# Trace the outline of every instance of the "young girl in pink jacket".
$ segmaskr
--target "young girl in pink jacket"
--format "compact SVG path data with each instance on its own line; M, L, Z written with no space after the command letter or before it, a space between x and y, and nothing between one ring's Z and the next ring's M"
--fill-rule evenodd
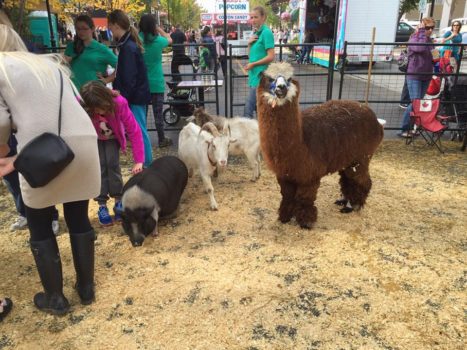
M86 110L90 116L98 136L98 144L101 172L101 187L100 194L95 200L99 203L98 216L99 223L103 226L113 225L113 220L107 207L107 202L111 196L115 199L114 214L114 221L121 221L120 214L122 210L122 205L121 201L123 184L119 160L119 149L125 152L126 146L125 133L128 137L132 146L134 165L132 169L132 175L141 172L143 168L144 157L144 148L141 130L134 117L125 98L114 91L108 89L101 82L93 81L82 86L80 93Z

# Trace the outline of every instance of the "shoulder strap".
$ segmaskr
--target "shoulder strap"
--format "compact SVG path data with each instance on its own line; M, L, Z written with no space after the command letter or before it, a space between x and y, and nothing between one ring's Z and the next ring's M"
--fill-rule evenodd
M61 70L59 68L60 82L60 92L59 109L58 128L58 136L60 136L61 130L61 125L62 109L62 105L63 87L63 78Z

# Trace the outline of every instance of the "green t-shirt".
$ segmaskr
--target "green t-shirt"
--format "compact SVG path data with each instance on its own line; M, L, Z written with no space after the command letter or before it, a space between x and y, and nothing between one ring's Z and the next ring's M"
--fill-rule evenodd
M274 37L272 32L267 26L263 24L258 31L253 34L258 35L258 39L251 45L249 52L249 62L255 62L267 56L267 50L272 48L274 48ZM266 69L268 65L264 64L265 65L259 65L254 67L248 71L249 78L248 81L250 87L258 87L260 80L260 73Z
M72 58L71 64L72 80L78 89L83 85L89 81L98 80L97 73L105 74L108 65L115 67L117 63L117 56L106 46L93 39L90 44L84 48L83 52L77 57L73 47L73 43L68 43L64 55Z
M163 74L162 61L162 55L163 49L169 45L168 39L160 35L150 38L148 42L144 42L144 35L140 32L140 37L143 43L144 49L143 58L146 65L150 89L150 93L164 93L165 87L165 82Z

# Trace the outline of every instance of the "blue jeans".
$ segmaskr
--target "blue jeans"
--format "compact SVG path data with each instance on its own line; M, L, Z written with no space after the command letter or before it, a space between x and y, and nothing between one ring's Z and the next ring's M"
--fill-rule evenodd
M254 113L256 110L256 95L257 87L249 87L249 90L247 98L244 109L244 117L246 117L252 119L254 118Z
M427 91L430 81L413 80L407 79L407 85L409 92L410 98L411 100L418 99L422 99ZM410 114L412 111L412 103L410 103L404 113L403 118L402 125L401 127L403 131L409 130L410 124Z
M145 157L144 166L147 167L151 164L153 158L152 155L152 150L150 138L147 130L146 119L146 105L140 105L130 104L130 108L134 116L140 127L142 134L143 138L144 148Z
M406 77L404 83L403 87L402 94L401 92L400 104L407 104L407 106L410 102L410 97L407 85L407 81Z
M309 55L311 50L311 46L305 46L307 47L302 47L302 50L301 55L299 59L299 63L306 64L304 63L308 63L309 59Z

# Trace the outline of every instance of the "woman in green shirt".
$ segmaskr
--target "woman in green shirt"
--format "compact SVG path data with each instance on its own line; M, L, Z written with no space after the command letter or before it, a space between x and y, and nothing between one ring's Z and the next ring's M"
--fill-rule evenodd
M250 14L250 20L255 30L248 43L249 63L244 68L248 73L248 79L249 91L244 110L244 117L253 118L253 114L256 110L256 90L260 80L260 75L274 59L274 37L272 32L264 23L266 20L266 10L261 6L256 6Z
M111 82L111 79L102 78L106 73L108 65L115 67L117 62L117 56L106 46L100 43L93 38L95 27L92 18L87 15L81 15L76 18L75 23L76 36L73 42L68 44L64 53L66 61L70 63L72 74L72 79L78 90L86 83L93 80L101 80L105 83Z
M162 111L164 98L165 84L162 65L162 55L163 49L173 42L171 38L162 28L157 26L154 15L146 14L141 17L139 24L139 35L144 47L143 59L146 65L150 91L151 95L151 99L156 129L158 135L159 147L166 147L172 145L172 140L165 137L164 130L164 124Z

